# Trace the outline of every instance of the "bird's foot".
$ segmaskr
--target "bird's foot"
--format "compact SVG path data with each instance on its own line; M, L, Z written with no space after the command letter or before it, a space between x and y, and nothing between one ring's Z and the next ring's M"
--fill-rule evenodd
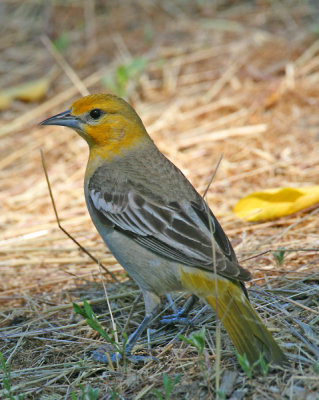
M192 326L195 324L187 317L190 311L198 300L198 297L195 295L191 295L186 302L183 307L176 312L168 316L166 316L160 319L160 323L167 325L179 325Z
M189 325L191 326L195 324L189 319L190 318L184 316L184 311L183 309L177 312L177 313L166 316L160 319L160 323L166 325Z
M129 354L124 354L124 357L123 355L119 353L107 352L106 353L104 349L100 349L91 352L91 357L96 361L105 364L116 363L124 358L130 362L135 363L133 364L142 363L146 363L152 361L154 361L159 362L159 361L156 357L150 356L135 355Z
M105 364L115 363L123 358L121 354L119 353L106 353L102 351L104 350L98 351L100 350L95 350L91 352L91 357L96 361Z
M136 364L139 363L144 362L142 363L147 363L151 361L155 361L158 363L159 363L159 359L153 356L149 356L135 355L130 355L125 357L131 362Z

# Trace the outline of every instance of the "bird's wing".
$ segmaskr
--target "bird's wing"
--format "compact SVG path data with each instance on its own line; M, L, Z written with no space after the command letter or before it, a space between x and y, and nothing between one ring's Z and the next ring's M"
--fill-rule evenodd
M133 240L152 251L162 256L187 265L214 271L214 258L216 262L216 271L220 274L232 278L242 280L250 280L250 273L239 266L231 245L228 239L217 220L204 201L199 195L197 201L186 201L165 203L163 199L143 193L141 189L137 192L128 181L124 188L117 187L107 191L89 187L89 198L93 206L108 222L113 224L114 228L132 237Z

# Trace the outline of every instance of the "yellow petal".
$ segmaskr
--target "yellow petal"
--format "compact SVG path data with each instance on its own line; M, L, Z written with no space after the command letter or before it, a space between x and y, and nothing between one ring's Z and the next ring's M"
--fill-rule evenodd
M233 210L233 211L239 218L243 218L249 221L256 221L280 218L280 217L292 214L298 211L319 203L319 185L307 187L295 188L288 187L284 188L269 189L259 192L254 192L238 201Z

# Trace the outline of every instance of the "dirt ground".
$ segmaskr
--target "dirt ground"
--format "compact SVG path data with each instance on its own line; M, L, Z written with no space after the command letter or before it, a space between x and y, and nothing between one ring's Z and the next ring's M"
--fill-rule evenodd
M90 0L85 2L69 0L51 2L4 0L0 3L0 268L0 350L3 357L0 368L0 399L214 399L319 399L319 263L318 204L294 214L274 220L251 222L238 219L231 210L238 200L251 192L274 187L300 187L318 184L319 170L319 7L316 1L247 1L169 0L149 2L145 0L123 1ZM69 108L73 101L90 92L112 92L124 97L133 105L160 150L182 170L200 193L204 192L222 154L222 160L207 195L208 202L230 239L243 266L251 271L254 279L248 286L252 303L289 358L289 367L268 370L264 375L242 370L226 332L221 330L221 352L216 347L216 317L204 303L198 303L190 315L194 325L165 327L155 322L148 339L144 334L136 347L136 354L152 354L158 360L140 364L104 365L93 360L90 353L105 344L105 340L74 312L72 303L88 300L106 331L112 333L110 313L106 300L105 285L120 341L134 330L144 316L144 306L138 289L107 250L89 218L83 195L83 177L88 154L87 144L72 131L57 127L39 127L38 123L48 117ZM40 149L43 153L60 221L64 229L115 275L117 281L101 268L58 227L42 166ZM205 325L205 349L201 352L180 338L179 333L189 338ZM182 306L186 297L180 294L174 298L178 307ZM172 311L163 298L163 315Z

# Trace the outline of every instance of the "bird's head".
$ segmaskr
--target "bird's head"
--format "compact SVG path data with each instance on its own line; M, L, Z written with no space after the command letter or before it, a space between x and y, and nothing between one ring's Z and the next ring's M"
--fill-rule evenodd
M105 153L111 152L116 155L123 150L143 141L148 141L150 139L141 120L132 107L124 100L116 96L108 94L92 94L79 99L73 103L70 109L47 119L40 123L40 125L57 125L69 127L73 129L86 140L91 149L97 148L102 149L103 147Z

